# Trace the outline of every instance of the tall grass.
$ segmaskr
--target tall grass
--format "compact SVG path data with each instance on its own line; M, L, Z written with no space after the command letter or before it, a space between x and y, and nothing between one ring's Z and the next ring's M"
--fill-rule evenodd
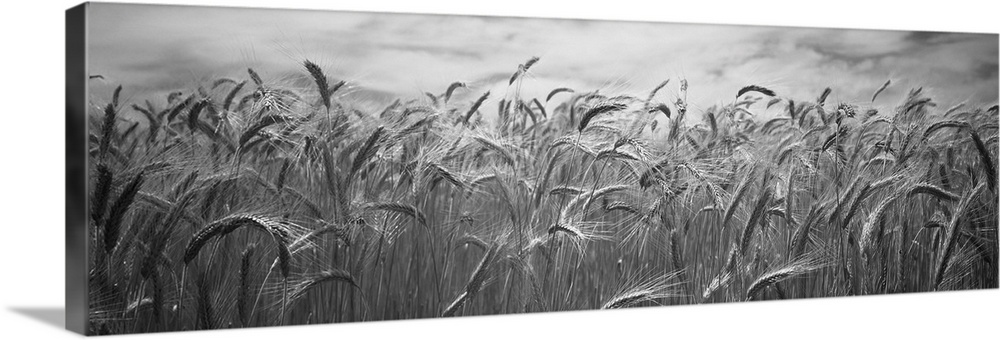
M887 113L864 104L825 103L832 89L823 89L815 103L785 97L755 84L736 90L736 102L688 113L687 81L665 82L639 96L586 89L555 88L544 98L523 98L520 90L539 58L532 58L515 69L504 97L459 81L420 98L404 99L372 111L343 98L318 65L305 60L300 81L275 84L251 68L248 79L223 79L169 95L164 105L120 103L120 88L109 103L95 103L91 116L90 253L90 333L102 334L536 312L988 288L997 288L997 111L963 107L942 111L918 89ZM888 81L873 94L872 101L890 85ZM679 82L678 92L663 90Z

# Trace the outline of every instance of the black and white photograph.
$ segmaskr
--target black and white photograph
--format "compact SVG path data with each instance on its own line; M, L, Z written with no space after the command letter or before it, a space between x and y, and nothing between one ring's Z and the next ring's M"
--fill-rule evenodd
M100 3L86 3L85 86L85 217L80 226L86 240L86 335L102 335L652 307L681 308L690 305L998 289L998 34L343 11Z

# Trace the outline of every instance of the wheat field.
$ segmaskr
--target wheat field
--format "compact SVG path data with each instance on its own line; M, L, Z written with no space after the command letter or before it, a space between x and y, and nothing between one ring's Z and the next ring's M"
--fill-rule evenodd
M321 67L307 60L300 67L302 82L265 80L252 68L241 76L197 84L168 96L163 105L123 99L121 86L104 102L92 102L89 117L89 334L109 334L619 308L994 288L998 287L997 107L940 107L920 89L914 89L891 110L878 111L873 105L892 82L871 85L871 102L839 103L826 100L835 89L826 88L814 98L788 98L765 87L748 84L710 109L688 112L688 81L672 78L643 93L615 93L592 89L555 88L544 98L523 97L519 89L540 59L531 58L512 69L507 94L491 93L460 82L418 98L400 98L375 110L361 110L342 95L351 84L331 81Z

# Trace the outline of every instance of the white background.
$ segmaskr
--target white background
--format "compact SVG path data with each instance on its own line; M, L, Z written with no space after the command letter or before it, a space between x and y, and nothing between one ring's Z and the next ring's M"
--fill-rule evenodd
M404 321L128 336L122 338L189 339L215 339L220 336L272 340L276 337L365 338L417 338L508 339L512 337L609 339L647 336L655 338L924 338L955 339L978 337L995 338L1000 307L1000 290L753 303L636 309L611 312L576 312L490 317ZM64 74L64 10L77 4L73 1L19 1L7 1L0 17L3 70L0 74L1 153L0 230L3 275L0 281L0 336L8 339L76 337L62 328L64 297ZM244 6L546 17L858 28L1000 33L997 6L990 1L938 1L922 3L891 1L719 1L691 0L682 2L500 0L491 2L428 0L416 1L358 0L347 3L320 1L205 0L201 1L168 1L174 4Z

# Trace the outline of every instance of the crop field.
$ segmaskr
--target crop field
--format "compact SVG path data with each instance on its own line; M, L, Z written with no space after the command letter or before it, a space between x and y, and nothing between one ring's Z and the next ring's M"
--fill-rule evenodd
M332 81L318 64L303 59L296 79L270 79L251 69L239 76L195 84L161 99L129 98L127 87L94 97L89 114L89 333L110 334L621 308L995 288L998 284L998 108L967 105L941 107L921 89L897 89L893 83L856 85L871 88L871 101L844 103L827 100L837 88L820 89L814 98L791 98L754 84L734 89L713 108L688 111L687 93L704 86L673 78L640 93L616 93L607 89L555 88L545 97L523 97L520 89L532 71L545 65L534 57L511 67L507 93L494 93L460 82L416 98L398 98L374 110L357 106L344 94L353 84ZM887 88L909 94L896 104L879 97Z

